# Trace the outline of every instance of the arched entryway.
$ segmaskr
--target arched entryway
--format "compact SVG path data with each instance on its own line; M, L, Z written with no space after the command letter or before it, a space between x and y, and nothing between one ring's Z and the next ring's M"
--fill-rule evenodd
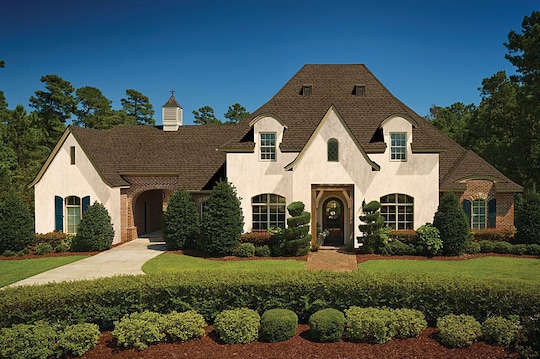
M323 230L327 230L328 234L325 239L323 245L340 246L344 244L344 215L345 215L343 203L340 199L333 197L325 200L323 207Z
M134 223L137 229L137 235L140 236L144 234L154 232L162 229L163 208L165 193L163 190L150 190L142 193L137 197L134 207Z

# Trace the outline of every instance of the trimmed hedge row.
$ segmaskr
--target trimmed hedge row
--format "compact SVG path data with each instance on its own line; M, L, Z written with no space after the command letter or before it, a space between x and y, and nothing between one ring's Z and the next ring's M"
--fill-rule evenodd
M256 271L246 271L231 273L217 273L209 271L190 272L186 273L118 277L67 283L53 283L43 286L33 286L6 288L0 291L0 327L7 327L17 323L31 323L40 320L69 324L87 322L99 324L104 329L127 314L146 310L163 313L193 309L211 323L219 312L233 308L246 307L262 313L268 309L281 308L290 309L304 320L317 310L330 307L343 310L352 306L369 307L407 308L420 310L432 326L437 318L450 313L472 315L479 321L491 316L533 316L540 311L540 292L537 285L522 281L492 281L469 278L457 278L452 276L343 273L277 271L272 273Z

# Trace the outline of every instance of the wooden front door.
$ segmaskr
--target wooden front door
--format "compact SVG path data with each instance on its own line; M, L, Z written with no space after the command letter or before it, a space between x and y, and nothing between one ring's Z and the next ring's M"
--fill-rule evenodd
M324 213L323 230L328 230L328 234L323 244L333 246L339 246L344 244L344 210L342 201L337 198L330 198L324 202Z

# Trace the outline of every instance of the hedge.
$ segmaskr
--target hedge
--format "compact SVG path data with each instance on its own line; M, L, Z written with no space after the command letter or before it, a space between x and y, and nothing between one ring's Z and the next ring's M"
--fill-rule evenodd
M318 303L324 302L325 307L335 308L342 311L352 306L369 307L407 308L420 310L432 326L437 318L451 313L473 315L479 322L490 316L532 316L540 311L540 293L538 286L524 281L498 281L439 275L385 274L278 271L274 272L246 271L231 273L218 273L211 271L104 278L94 280L0 289L0 327L6 327L18 323L32 323L41 319L68 324L88 322L99 324L103 329L127 314L146 310L163 313L193 309L202 315L208 322L212 322L217 314L223 310L246 307L261 313L272 308L291 309L302 319Z

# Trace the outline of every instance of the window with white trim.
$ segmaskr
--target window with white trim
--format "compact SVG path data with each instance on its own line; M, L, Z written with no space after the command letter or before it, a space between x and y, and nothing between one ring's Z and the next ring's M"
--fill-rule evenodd
M390 194L380 197L381 209L380 213L385 219L385 225L397 230L414 230L414 198L404 194L395 194Z
M264 133L260 133L260 159L263 161L276 161L276 134L277 133L273 132Z
M392 161L406 161L406 133L390 133L391 140L391 144L390 148L391 158Z
M486 201L481 199L477 199L472 202L471 223L471 229L486 229Z
M275 227L285 228L286 198L276 194L266 193L268 194L262 194L252 197L252 231L265 231L270 228Z
M74 196L70 196L65 199L66 205L66 218L67 216L66 225L67 223L66 233L71 234L77 234L78 225L80 224L82 213L81 201L80 197Z

